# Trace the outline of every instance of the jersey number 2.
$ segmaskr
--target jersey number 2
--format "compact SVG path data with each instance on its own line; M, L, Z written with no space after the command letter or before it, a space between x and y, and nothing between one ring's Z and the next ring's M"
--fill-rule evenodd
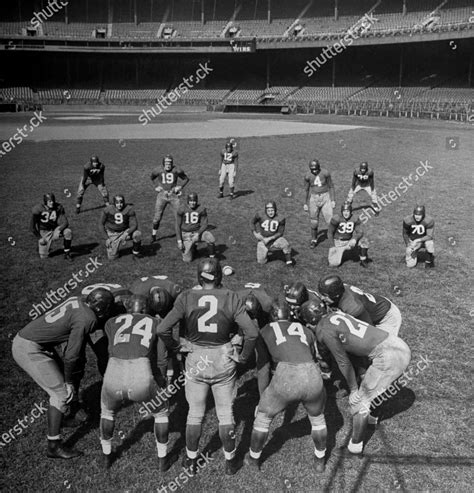
M209 319L210 319L216 315L218 310L218 301L216 297L212 295L205 295L200 298L198 302L198 307L208 307L208 310L199 317L197 321L198 329L199 332L217 333L218 330L217 323L207 323Z

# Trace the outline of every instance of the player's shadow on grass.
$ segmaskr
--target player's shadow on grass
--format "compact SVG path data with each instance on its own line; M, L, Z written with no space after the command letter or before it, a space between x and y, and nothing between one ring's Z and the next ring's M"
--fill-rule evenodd
M86 212L88 212L105 208L106 207L105 204L103 204L93 207L85 208L81 208L81 212L79 215L79 216L85 213ZM130 205L132 204L128 204L126 205Z
M234 194L234 199L252 194L254 193L254 190L237 190Z
M77 245L73 245L71 248L71 257L73 258L89 255L93 252L93 250L99 246L99 243L95 242L91 242L93 243L89 243ZM49 257L55 257L60 256L64 254L63 248L60 248L50 253Z
M326 229L322 230L321 229L318 233L317 240L317 245L321 244L322 243L326 240L328 239L328 230Z
M356 207L353 207L352 211L354 212L352 213L362 210L368 210L373 212L375 216L375 214L376 210L369 204L363 204Z

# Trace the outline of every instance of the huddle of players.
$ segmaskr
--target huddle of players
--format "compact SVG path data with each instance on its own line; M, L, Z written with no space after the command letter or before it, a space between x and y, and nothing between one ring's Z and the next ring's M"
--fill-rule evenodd
M185 353L185 394L189 407L186 425L186 450L182 465L194 475L198 469L199 444L209 389L213 393L225 459L225 473L233 475L238 469L233 411L233 403L236 393L237 365L246 363L256 348L260 399L256 410L249 453L244 462L259 470L261 455L273 418L291 403L302 402L309 416L314 444L315 470L321 472L325 468L327 431L324 414L326 395L320 368L325 368L329 377L336 364L346 381L350 391L349 402L353 416L353 435L348 447L349 454L361 454L367 425L377 420L372 414L371 401L385 390L409 366L410 350L397 335L401 324L401 316L397 307L386 298L364 292L343 282L338 276L331 275L320 279L317 292L308 290L300 281L286 287L283 295L274 301L258 284L248 284L237 293L222 286L222 269L217 258L200 259L197 271L199 285L185 291L164 276L145 277L134 282L128 291L117 285L91 286L84 291L85 300L73 297L24 327L13 340L13 358L50 396L48 415L48 457L68 459L81 455L77 450L70 449L61 443L60 428L64 415L77 393L85 364L85 346L88 341L98 357L100 369L105 372L101 395L100 441L106 469L113 464L112 441L116 414L126 402L141 402L153 416L159 468L163 472L171 465L168 456L168 399L162 397L168 371L167 354ZM63 367L54 347L63 344ZM353 367L352 357L358 357L357 373Z

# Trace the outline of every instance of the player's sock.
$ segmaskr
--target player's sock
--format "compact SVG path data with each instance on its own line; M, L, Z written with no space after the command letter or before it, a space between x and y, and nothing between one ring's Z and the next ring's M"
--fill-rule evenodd
M70 239L64 239L63 246L64 244L64 253L69 253L71 249L72 240Z
M325 457L326 452L326 448L323 450L319 450L316 448L315 447L314 452L315 456L319 459L321 459Z
M103 439L100 439L101 447L102 447L102 451L104 455L110 455L112 451L112 439L107 440Z
M258 460L261 456L262 452L261 450L257 452L253 451L250 447L249 454L252 459Z
M219 435L224 449L224 453L227 460L231 460L235 452L235 434L234 425L231 424L227 425L219 425Z
M157 440L156 439L157 452L158 458L162 458L166 457L167 453L168 445L168 440L166 443L162 443Z
M193 451L189 450L186 446L186 456L190 459L196 459L198 456L198 451Z
M347 447L349 451L350 452L354 454L361 454L363 450L363 441L357 442L359 443L354 443L351 439Z
M230 199L233 199L234 197L234 187L230 187Z

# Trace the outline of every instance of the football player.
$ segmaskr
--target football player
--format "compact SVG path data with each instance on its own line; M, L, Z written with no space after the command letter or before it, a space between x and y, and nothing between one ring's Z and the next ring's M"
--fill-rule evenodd
M113 461L112 444L116 413L128 402L144 402L154 417L154 431L158 457L159 469L162 473L167 470L168 418L168 402L161 392L162 388L155 378L157 368L166 364L166 356L163 343L158 335L159 321L148 314L146 296L133 295L126 303L127 313L108 320L105 326L105 330L109 343L109 351L110 357L105 374L101 394L100 440L106 469L110 467ZM179 345L171 339L166 341L170 348L176 349Z
M361 223L360 218L353 216L351 203L346 202L341 207L341 215L333 215L328 226L328 240L335 245L329 249L328 256L329 266L334 267L340 266L342 262L344 252L359 247L359 253L360 265L366 269L368 265L368 249L369 243L361 229Z
M89 163L85 163L83 172L77 193L76 213L79 214L81 209L81 205L83 201L83 197L88 186L92 184L97 187L103 198L106 207L109 205L109 194L104 181L105 165L98 160L100 159L96 156L92 156Z
M100 231L106 233L106 249L109 260L116 260L119 256L119 248L127 241L132 239L133 243L132 252L134 259L141 257L140 249L141 245L141 233L138 229L138 224L135 212L132 206L127 204L123 195L117 195L113 197L113 204L106 207L102 212L100 220Z
M224 194L224 184L227 175L228 181L230 193L229 199L232 200L235 198L234 189L234 185L238 167L238 152L235 150L237 145L234 139L230 139L225 145L225 148L221 152L221 166L219 174L219 191L218 198L223 198Z
M41 259L47 258L53 241L63 238L64 253L64 257L68 262L72 261L71 253L72 232L69 226L68 220L63 206L57 202L53 193L48 193L43 196L43 203L33 207L30 228L32 232L38 239L38 245L39 255Z
M235 456L236 449L234 423L232 407L235 396L236 374L236 363L245 363L252 354L255 346L258 330L248 316L242 303L235 292L221 286L222 269L218 259L207 258L199 261L197 272L199 287L187 290L178 296L173 308L160 325L160 330L168 331L182 320L185 331L183 335L191 349L186 359L186 372L189 376L185 384L185 394L189 407L186 430L186 454L182 465L195 474L197 470L197 462L199 443L209 389L213 393L217 417L219 422L219 435L223 444L226 462L225 473L231 475L237 471ZM244 335L243 351L236 357L231 342L232 333L235 333L235 323ZM202 371L196 371L201 360L206 360L210 362Z
M335 191L331 176L328 170L321 167L318 159L314 159L309 162L309 173L306 174L304 179L306 192L305 199L304 209L307 213L309 211L311 227L311 239L310 248L316 248L318 241L318 230L319 218L321 211L328 226L335 207Z
M362 162L359 167L359 169L355 169L353 175L351 189L349 190L346 202L352 204L353 199L355 194L364 189L371 198L372 202L372 207L377 216L380 212L380 205L379 207L374 181L374 172L371 168L370 170L367 162Z
M100 288L92 291L84 302L78 297L72 297L27 325L14 337L12 348L13 359L50 396L48 412L48 440L47 457L68 459L78 457L81 453L62 444L60 433L62 418L74 396L74 375L86 342L86 337L97 329L99 320L107 317L113 302L113 297L109 291ZM62 362L55 350L55 346L67 343Z
M155 211L153 220L152 237L152 242L156 242L156 237L163 214L168 204L171 204L175 217L180 203L179 198L182 193L182 189L188 184L189 178L184 171L174 166L174 161L172 155L168 155L163 158L161 169L155 169L151 174L151 180L155 187L155 191L158 192L155 207ZM158 177L158 184L155 186L155 181ZM178 185L178 180L182 181L181 185Z
M324 304L308 301L302 306L301 315L307 325L314 330L318 341L323 343L332 353L350 389L349 402L353 419L353 427L352 436L347 448L350 454L362 454L366 428L368 424L375 424L376 418L370 414L371 402L374 398L383 393L407 368L411 358L411 353L409 348L403 340L380 329L344 313L339 312L327 313ZM371 363L362 379L359 387L354 369L349 358L350 355L369 358Z
M257 356L258 382L260 397L252 432L248 463L258 470L262 450L269 433L269 428L274 417L291 404L301 402L306 409L311 425L311 435L314 442L315 466L316 472L323 472L326 448L327 431L324 413L326 395L320 371L315 361L315 339L312 331L297 322L290 321L290 307L284 300L280 300L272 306L270 313L271 322L260 331L257 343ZM271 372L272 366L276 368L272 377Z
M343 283L342 279L338 276L334 275L329 275L320 279L318 289L324 302L333 309L338 309L350 315L387 332L392 335L397 336L400 329L402 320L401 313L397 306L388 299L382 296L365 292L355 286Z
M424 247L427 253L427 258L425 261L425 268L434 268L434 221L431 217L426 215L425 209L425 205L417 205L414 210L412 215L406 216L403 221L403 237L406 247L406 256L405 258L407 267L412 268L417 265L417 254L420 249Z
M264 264L267 262L268 252L272 251L282 250L285 256L286 264L290 267L294 265L291 254L291 247L288 242L283 236L285 229L286 219L278 216L276 203L272 201L265 203L265 212L263 216L257 211L251 222L252 231L254 236L257 240L257 263Z
M178 248L182 253L183 262L190 262L193 260L196 248L196 244L201 241L207 243L208 253L211 258L215 256L215 239L211 232L207 231L208 225L208 221L207 210L199 202L197 193L191 192L187 197L186 204L179 206L176 217L176 233Z
M299 311L304 302L308 301L309 299L320 300L320 296L316 291L310 290L305 286L305 284L299 281L284 286L284 294L286 302L289 304L291 316L293 321L297 321L301 322L299 315Z
M259 328L260 329L268 323L268 318L270 310L272 306L273 300L262 286L258 283L249 282L245 284L243 289L237 291L236 293L243 303L248 315L251 319L256 321Z

